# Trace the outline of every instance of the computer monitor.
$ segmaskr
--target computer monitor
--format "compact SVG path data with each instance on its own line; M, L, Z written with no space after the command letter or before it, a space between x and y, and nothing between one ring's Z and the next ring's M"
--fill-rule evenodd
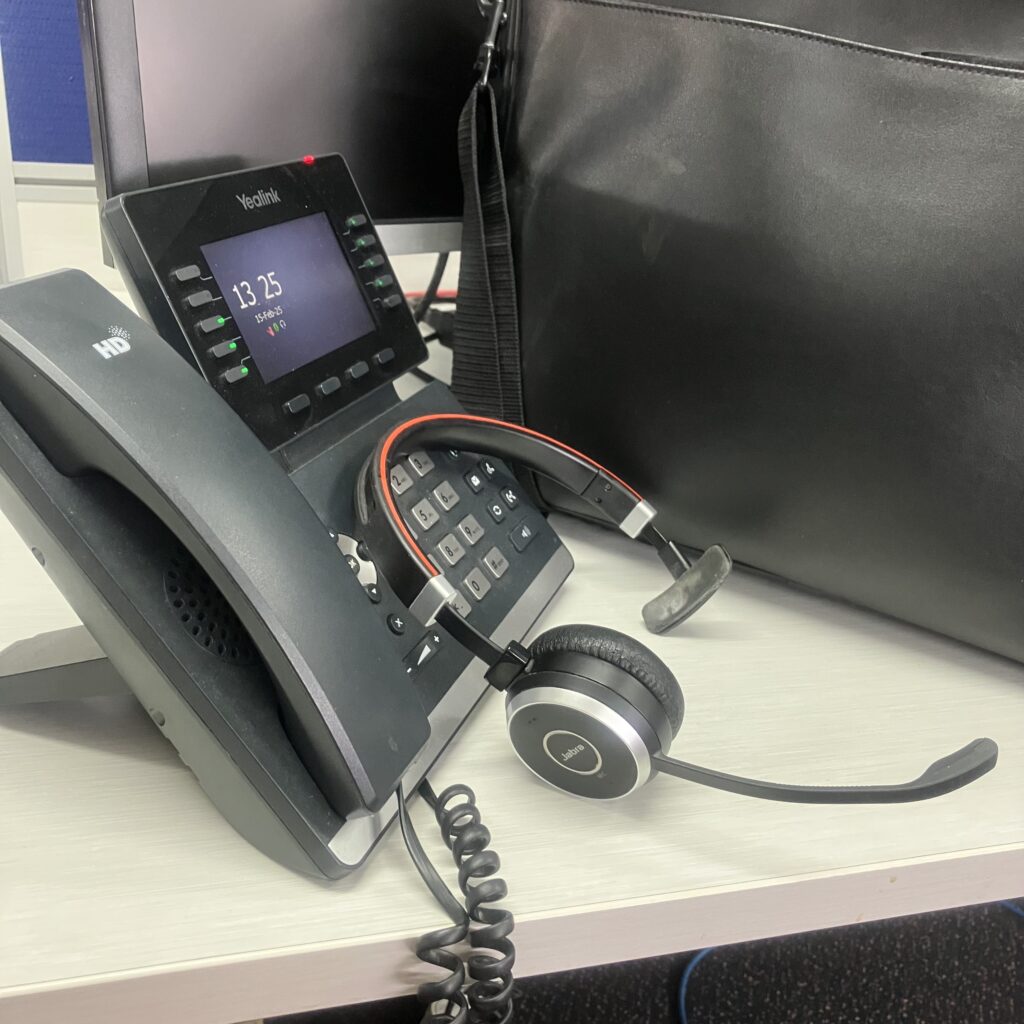
M487 28L476 0L169 0L78 0L100 201L124 192L230 170L280 162L309 153L339 152L346 158L391 253L452 251L459 247L462 196L457 155L457 119L474 81L473 63Z

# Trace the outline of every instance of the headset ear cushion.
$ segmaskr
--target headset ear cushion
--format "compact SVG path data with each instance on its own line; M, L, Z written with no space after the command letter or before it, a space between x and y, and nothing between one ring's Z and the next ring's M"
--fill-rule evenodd
M671 724L673 736L677 733L682 723L684 712L684 702L681 688L668 666L643 644L634 638L610 629L592 625L573 624L555 627L538 636L530 648L531 657L540 660L544 655L560 652L585 654L611 664L630 674L653 694L665 711Z

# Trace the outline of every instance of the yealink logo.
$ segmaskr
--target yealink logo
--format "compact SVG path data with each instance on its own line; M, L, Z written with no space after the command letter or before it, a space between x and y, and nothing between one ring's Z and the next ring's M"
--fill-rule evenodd
M101 342L94 343L92 347L105 359L109 359L127 352L131 349L130 342L131 334L124 328L117 326L108 327L109 336Z
M245 209L250 210L278 203L281 201L278 192L273 188L266 190L260 189L256 194L236 194L236 198Z

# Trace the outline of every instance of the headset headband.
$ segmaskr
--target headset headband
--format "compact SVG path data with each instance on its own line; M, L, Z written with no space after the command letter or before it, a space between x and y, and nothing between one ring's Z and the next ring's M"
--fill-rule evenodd
M418 571L384 571L398 595L420 620L430 625L457 594L454 587L428 557L401 516L388 483L391 466L410 449L449 447L491 455L514 462L558 483L587 503L598 515L630 537L650 542L674 578L670 587L643 607L644 622L651 631L661 633L682 621L699 609L717 590L731 569L731 559L721 546L710 547L694 565L652 524L657 512L637 491L591 458L542 433L504 421L463 413L442 413L417 417L398 424L379 442L364 471L365 491L364 523L370 520L369 509L380 508L386 521L392 550L401 549L407 563ZM444 615L443 626L460 617L453 611ZM489 645L491 653L500 650L474 630L477 639Z

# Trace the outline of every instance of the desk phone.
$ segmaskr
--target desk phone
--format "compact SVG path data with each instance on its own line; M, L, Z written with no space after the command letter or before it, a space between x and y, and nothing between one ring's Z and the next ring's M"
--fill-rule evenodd
M436 622L426 625L400 601L364 543L353 505L357 478L378 440L390 427L417 415L460 410L447 388L435 382L401 402L393 381L426 357L425 345L344 160L333 155L147 190L112 199L103 212L104 233L145 323L82 273L64 271L0 290L0 505L82 620L115 676L135 694L224 816L259 849L294 869L333 879L361 864L396 813L398 785L414 790L487 689L479 663ZM573 568L570 556L502 460L451 447L417 447L392 466L389 485L406 524L457 592L453 607L479 631L502 645L521 638ZM22 659L0 684L37 694L47 673Z

